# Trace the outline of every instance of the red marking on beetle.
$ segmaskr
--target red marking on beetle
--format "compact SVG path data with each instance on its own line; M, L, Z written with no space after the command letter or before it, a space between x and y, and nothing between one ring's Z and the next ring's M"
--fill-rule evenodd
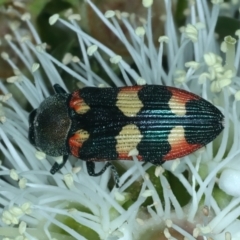
M128 154L130 154L125 152L121 152L119 153L118 154L118 160L128 160L132 161L133 160L133 156L129 156ZM142 161L142 156L141 155L137 155L136 158L139 160L137 161Z
M81 149L83 144L89 137L89 136L88 132L87 132L83 130L80 130L78 131L70 137L68 141L70 148L71 154L76 157L79 157L79 153Z
M190 154L194 152L200 148L204 146L200 144L190 144L184 139L182 139L175 143L173 143L171 144L171 148L170 152L167 153L163 158L164 161L171 160L178 158L180 158Z
M187 104L185 103L191 100L199 100L200 98L199 96L194 94L181 89L179 89L172 87L167 87L168 90L172 93L172 97L175 101L180 103L181 104Z
M73 92L71 96L71 99L69 103L69 107L76 111L77 113L82 114L86 113L90 108L81 97L80 95L80 91L78 90L74 92Z
M122 87L120 91L121 92L125 92L129 94L131 94L132 91L134 94L139 91L144 87L142 86L132 86L130 87Z

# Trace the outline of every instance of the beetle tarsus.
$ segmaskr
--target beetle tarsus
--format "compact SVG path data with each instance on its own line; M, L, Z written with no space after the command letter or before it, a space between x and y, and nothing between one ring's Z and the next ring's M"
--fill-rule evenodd
M111 165L111 169L112 173L115 183L116 187L119 188L120 187L119 184L119 176L115 166L112 164Z
M50 171L50 173L54 175L54 174L60 170L65 164L68 159L68 155L64 155L66 156L63 156L63 159L61 163L59 163L55 162L52 167Z
M54 84L53 87L55 92L61 94L62 93L66 93L66 91L58 84Z
M119 176L117 171L115 167L112 163L108 162L106 162L106 163L102 169L97 174L95 171L95 163L92 161L88 161L86 162L88 174L91 176L99 176L103 174L109 166L110 168L111 166L111 169L115 183L117 188L119 188Z

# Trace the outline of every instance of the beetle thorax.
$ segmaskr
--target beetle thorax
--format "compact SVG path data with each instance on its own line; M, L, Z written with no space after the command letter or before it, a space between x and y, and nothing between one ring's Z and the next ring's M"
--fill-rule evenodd
M69 94L56 94L49 97L42 102L38 109L34 110L33 115L30 121L29 139L35 146L44 152L48 155L53 156L59 156L68 154L66 140L67 142L68 133L71 126L71 121L69 117L68 109L67 105L67 101Z

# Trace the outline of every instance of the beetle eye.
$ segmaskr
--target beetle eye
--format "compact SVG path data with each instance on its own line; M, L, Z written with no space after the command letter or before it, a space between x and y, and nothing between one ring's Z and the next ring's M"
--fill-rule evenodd
M28 138L31 144L35 146L35 135L34 126L34 122L37 111L37 109L35 109L30 113L29 117L28 122L29 120L29 127Z

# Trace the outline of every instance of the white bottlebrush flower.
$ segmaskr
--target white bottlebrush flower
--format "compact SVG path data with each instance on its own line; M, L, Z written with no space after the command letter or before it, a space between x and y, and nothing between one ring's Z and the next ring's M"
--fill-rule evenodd
M52 85L57 83L66 88L55 66L71 75L82 84L90 86L107 86L106 82L92 70L89 58L95 58L116 86L139 84L158 84L176 86L195 93L212 102L222 111L225 117L225 128L221 136L201 150L187 157L166 163L161 167L156 168L154 178L151 173L146 173L151 164L143 165L134 158L134 164L128 167L120 179L121 189L108 189L110 170L99 177L89 177L84 162L71 159L60 172L52 176L49 171L54 161L60 161L35 150L28 140L28 112L14 99L19 96L11 96L4 83L0 82L1 97L0 116L0 148L2 165L0 167L0 235L8 239L67 239L93 239L188 239L240 239L240 223L238 219L240 210L240 169L239 165L240 153L240 103L240 80L239 75L240 43L228 36L221 47L214 35L214 29L218 17L228 7L228 13L234 14L238 7L235 1L222 5L220 0L211 1L212 5L206 0L190 1L186 26L179 31L174 26L171 1L165 0L166 16L161 16L165 26L165 36L159 36L159 45L155 46L152 40L154 30L151 25L152 1L143 0L143 4L146 9L146 19L141 27L131 23L129 14L109 10L104 14L99 11L90 0L86 0L97 15L125 46L136 66L136 71L120 56L84 32L76 22L82 18L78 15L68 13L68 20L64 20L55 15L50 18L49 23L54 24L58 21L76 33L82 53L82 59L67 53L61 63L45 51L46 44L42 43L27 14L20 17L29 27L30 34L23 33L20 28L12 24L13 36L8 35L4 38L25 65L24 72L16 66L9 55L5 52L0 54L14 70L15 75L6 80L10 83L16 85L32 108L36 108L50 94L46 85L46 79ZM112 69L111 64L116 64L121 72L121 78ZM128 32L130 39L126 38L118 21ZM167 70L162 66L164 53L166 54ZM181 197L185 193L188 197L186 202L181 204ZM171 181L169 177L170 172L176 177ZM165 175L163 168L170 170ZM29 35L33 37L35 41L30 41ZM97 167L102 168L100 162Z

